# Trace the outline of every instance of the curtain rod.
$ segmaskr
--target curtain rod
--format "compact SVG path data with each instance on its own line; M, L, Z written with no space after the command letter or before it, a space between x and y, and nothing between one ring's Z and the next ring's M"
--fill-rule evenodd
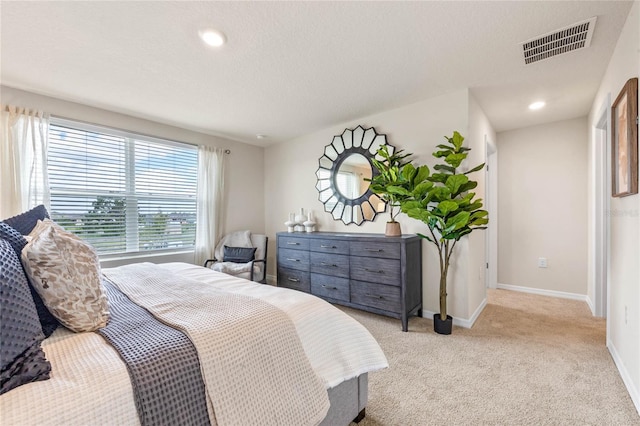
M143 133L109 126L107 126L73 118L71 118L53 114L49 114L51 118L76 122L93 126L107 128L111 128L123 132L131 133L135 133L141 136L157 139L165 139L165 138ZM29 109L24 107L19 107L7 104L5 104L3 109L8 112L10 112L10 107L15 107L23 109ZM194 143L189 142L179 141L172 141L195 146L199 145ZM224 149L224 154L231 154L231 149Z
M77 119L73 118L66 117L54 114L50 114L52 118L81 123L93 126L116 130L118 131L137 134L141 136L157 139L162 139L169 140L165 137L161 137L157 136L136 131L129 130L111 126L104 125ZM176 140L172 142L175 142L194 146L198 146L198 143L187 142ZM224 152L226 154L231 154L231 149L225 149ZM183 129L181 130L191 131L187 129Z

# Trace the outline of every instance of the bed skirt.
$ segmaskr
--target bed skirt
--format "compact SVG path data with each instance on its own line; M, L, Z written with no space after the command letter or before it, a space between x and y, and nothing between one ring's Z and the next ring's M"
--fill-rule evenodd
M328 389L328 393L330 402L330 408L328 414L320 424L321 426L348 425L353 421L359 422L363 418L368 397L368 374L364 373L357 377L346 381L333 388Z

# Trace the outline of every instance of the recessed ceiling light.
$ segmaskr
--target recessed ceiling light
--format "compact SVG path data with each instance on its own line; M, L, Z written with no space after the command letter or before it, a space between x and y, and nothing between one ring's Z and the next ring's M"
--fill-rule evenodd
M268 138L268 136L263 134L257 134L256 137L258 139L264 139Z
M531 110L537 110L542 108L545 106L545 102L541 101L537 101L530 104L528 108Z
M214 47L220 47L226 42L226 38L223 32L216 30L208 29L206 30L202 30L198 32L202 40L208 45Z

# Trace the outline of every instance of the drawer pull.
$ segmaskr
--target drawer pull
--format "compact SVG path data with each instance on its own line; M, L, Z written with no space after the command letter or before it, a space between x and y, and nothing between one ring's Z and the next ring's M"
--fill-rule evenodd
M319 265L323 266L338 267L338 265L334 264L332 264L321 262L321 264Z
M368 297L378 299L384 299L384 297L383 296L375 295L374 295L367 293L368 294L364 294Z
M383 270L374 270L366 268L365 267L365 271L369 272L373 272L381 274L385 274L385 271Z
M365 249L365 251L370 252L382 252L385 250L381 249Z
M323 288L326 288L332 290L337 290L338 288L334 286L332 286L322 285Z
M319 247L324 248L329 248L334 249L338 248L336 246L328 245L322 245Z
M300 243L296 242L287 242L288 245L300 245Z
M297 283L301 281L298 279L292 278L288 278L288 281Z
M295 262L300 262L300 259L288 258L285 260Z

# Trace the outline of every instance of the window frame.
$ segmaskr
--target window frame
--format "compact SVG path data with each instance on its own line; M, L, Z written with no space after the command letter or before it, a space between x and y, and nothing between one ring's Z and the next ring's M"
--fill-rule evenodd
M193 245L182 248L160 249L140 250L138 245L140 234L137 209L138 197L135 197L135 207L129 207L129 199L132 193L129 188L122 195L127 201L125 213L126 235L129 236L130 226L134 229L135 238L131 239L125 238L126 248L124 252L110 253L99 253L99 258L104 261L114 261L140 258L144 258L182 254L194 253L197 228L194 234ZM195 205L196 220L197 224L197 194L198 146L191 143L161 138L150 135L72 119L50 115L49 125L66 127L86 132L90 132L123 138L127 140L135 140L143 142L155 143L170 147L177 147L181 148L190 147L196 152L196 186L193 201ZM125 173L128 177L131 173L135 176L135 166L131 160L131 152L135 150L135 143L125 143ZM127 178L125 182L127 187L134 182ZM49 137L51 129L47 128L47 136ZM135 247L135 250L128 251ZM47 153L49 148L47 145Z

